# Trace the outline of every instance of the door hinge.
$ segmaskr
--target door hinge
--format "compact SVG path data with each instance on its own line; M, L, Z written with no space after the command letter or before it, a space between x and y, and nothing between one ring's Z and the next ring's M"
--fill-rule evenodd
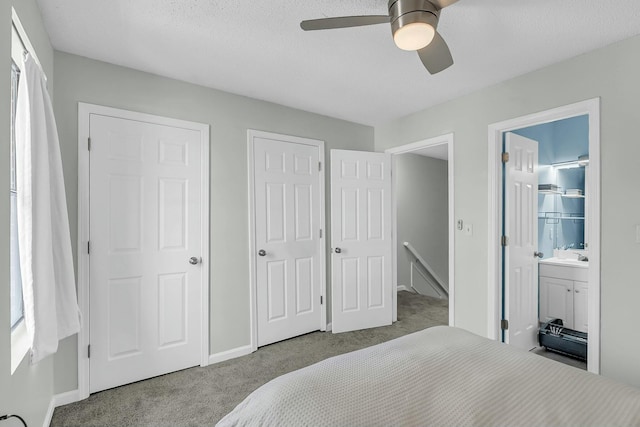
M500 323L502 331L503 330L508 330L509 328L509 324L508 320L504 319L502 319Z
M91 345L88 345L87 348L87 357L90 358L91 356Z
M88 151L92 150L91 149L91 139L92 138L88 137Z
M508 246L508 237L506 236L501 236L501 246L505 247Z
M320 304L323 305L323 296L320 296Z
M323 231L321 228L319 231L319 238L322 238L323 236Z
M87 254L90 254L90 241L88 241L87 244Z
M503 152L501 155L502 164L503 163L507 163L509 160L509 153L507 152Z
M322 171L322 163L320 162L318 162L318 170L321 171Z

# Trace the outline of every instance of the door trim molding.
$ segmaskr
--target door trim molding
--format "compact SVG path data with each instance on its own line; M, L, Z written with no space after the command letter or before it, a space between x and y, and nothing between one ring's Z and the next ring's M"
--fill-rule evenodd
M583 115L589 115L589 168L588 188L590 201L588 206L589 266L589 293L588 334L589 338L588 355L588 370L593 373L600 374L600 350L601 346L600 333L600 251L601 225L600 212L601 195L600 178L600 97L492 124L488 128L488 292L487 330L489 339L500 339L500 304L502 293L500 281L502 262L500 254L500 239L502 220L500 213L502 208L502 192L501 167L502 135L508 131Z
M89 342L90 299L89 292L90 273L89 268L89 256L85 248L89 239L89 214L89 181L90 177L88 144L90 116L94 114L188 129L200 132L201 144L201 165L202 171L201 202L202 256L201 313L201 337L200 366L207 366L209 362L209 314L210 258L209 252L210 240L209 224L210 212L210 130L208 124L187 121L126 110L79 102L78 107L78 235L77 240L78 302L82 317L80 330L78 334L78 397L83 400L89 396L90 384L90 367L86 349Z
M454 162L454 134L450 133L388 149L384 152L392 155L392 169L393 167L394 155L409 153L428 147L432 147L447 144L448 156L448 238L449 249L448 252L449 264L448 268L449 276L449 326L455 326L455 209ZM397 321L397 292L399 291L397 271L398 271L397 260L397 196L395 190L395 180L396 174L392 172L391 180L392 190L392 210L393 244L392 263L393 285L394 290L393 295L393 322Z
M322 165L319 175L320 210L319 215L319 224L323 232L322 237L318 239L318 250L320 257L320 291L324 302L320 309L320 318L319 331L327 331L327 285L326 274L327 230L325 218L325 175L326 165L324 141L288 135L248 129L247 134L247 152L249 223L249 263L250 279L249 283L250 305L250 342L251 352L256 351L258 347L257 326L257 293L256 264L255 221L256 217L255 206L254 169L254 146L253 142L256 137L271 139L286 142L313 146L318 149L319 159Z

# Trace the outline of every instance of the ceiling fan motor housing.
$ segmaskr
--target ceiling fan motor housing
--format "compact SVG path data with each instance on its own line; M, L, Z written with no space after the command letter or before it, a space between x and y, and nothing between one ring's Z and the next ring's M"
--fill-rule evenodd
M390 18L391 22L392 34L395 35L396 31L408 24L415 23L425 23L430 25L436 30L440 13L439 9L427 0L390 0L388 4Z

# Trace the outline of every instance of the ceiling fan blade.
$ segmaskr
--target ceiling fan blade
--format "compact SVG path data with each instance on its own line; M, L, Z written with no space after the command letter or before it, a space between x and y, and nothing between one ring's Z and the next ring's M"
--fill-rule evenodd
M390 17L386 15L369 15L365 16L358 16L336 17L302 21L300 25L302 29L306 31L330 29L353 27L371 25L385 23L390 23Z
M420 58L423 64L430 74L436 74L451 66L454 62L448 46L440 34L436 32L434 39L429 45L417 51Z
M451 5L457 2L459 0L427 0L439 9L442 9Z

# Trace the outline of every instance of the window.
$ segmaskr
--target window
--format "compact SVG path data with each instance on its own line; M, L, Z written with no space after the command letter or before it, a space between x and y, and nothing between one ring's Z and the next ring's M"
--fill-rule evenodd
M19 254L18 233L17 200L16 175L16 156L15 123L18 86L20 74L20 70L16 64L12 60L11 73L11 101L10 164L10 190L9 188L11 211L10 230L10 319L12 332L23 319L23 313L22 282L21 278Z
M16 150L15 127L16 109L18 97L18 84L20 80L20 73L24 63L25 43L30 47L29 41L14 11L12 10L13 23L12 27L11 54L12 62L11 71L11 104L10 113L11 117L10 128L10 184L9 193L11 209L10 230L10 317L11 339L11 373L15 372L27 353L30 346L24 316L24 308L22 290L22 279L20 269L18 237L18 224L19 218L17 214L16 162Z

